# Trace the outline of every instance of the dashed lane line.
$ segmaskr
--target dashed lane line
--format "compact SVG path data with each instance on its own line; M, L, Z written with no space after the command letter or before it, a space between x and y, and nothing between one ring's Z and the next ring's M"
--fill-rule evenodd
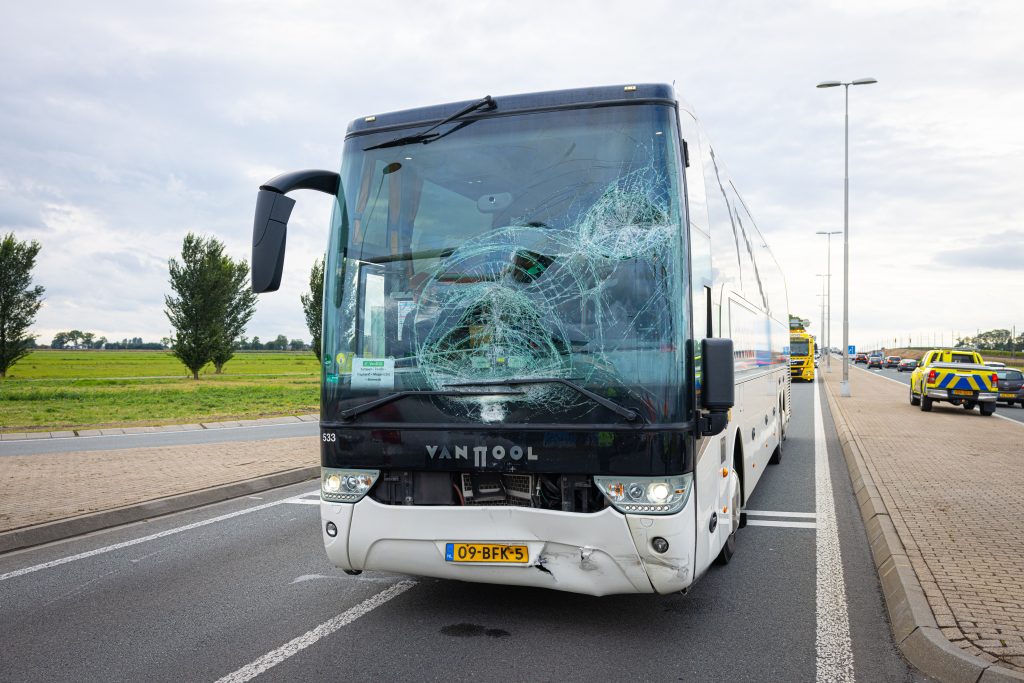
M814 383L815 488L817 518L816 547L816 679L819 683L834 682L853 683L855 679L847 600L830 472L819 386L820 380Z
M293 501L306 493L299 496L288 498L259 505L162 531L157 533L88 551L0 574L0 582L13 578L62 565L79 560L111 552L143 543L163 538L272 507Z
M817 523L813 522L796 522L782 521L766 520L748 519L746 523L748 527L753 526L789 528L812 529L817 529Z
M816 518L816 513L796 512L769 511L753 510L747 509L743 511L749 516L783 517L804 518Z
M249 664L219 679L216 683L243 683L250 680L342 628L415 586L417 582L410 580L402 580L353 607L321 624L313 629L255 660Z

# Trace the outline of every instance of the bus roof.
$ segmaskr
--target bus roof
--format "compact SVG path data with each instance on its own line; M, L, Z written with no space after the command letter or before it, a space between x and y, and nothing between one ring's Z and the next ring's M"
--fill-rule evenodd
M626 84L618 85L568 89L494 97L497 106L493 114L535 110L548 110L586 106L604 106L629 103L647 103L678 104L674 86L666 84ZM426 125L441 120L479 100L467 100L367 116L354 120L349 124L346 136L382 131L394 127L422 124ZM477 112L464 117L469 119L488 115L488 112Z

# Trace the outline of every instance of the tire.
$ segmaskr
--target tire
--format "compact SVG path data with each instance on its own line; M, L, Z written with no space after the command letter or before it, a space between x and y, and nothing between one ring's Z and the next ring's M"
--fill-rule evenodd
M979 406L979 410L982 416L990 416L994 414L996 410L996 407L994 403L980 403Z
M724 565L728 564L736 553L736 536L740 523L740 490L739 481L737 480L730 506L731 532L715 561L718 565ZM734 468L732 476L736 476Z
M776 448L771 455L768 464L772 465L776 465L780 464L782 460L783 452L782 440L780 439L779 443Z
M920 399L916 397L912 386L911 385L910 394L910 403L912 406L916 406L920 405Z
M972 401L968 401L964 403L963 402L962 407L966 410L972 410L976 407L976 403Z
M920 400L920 409L924 412L931 412L934 400L922 394Z

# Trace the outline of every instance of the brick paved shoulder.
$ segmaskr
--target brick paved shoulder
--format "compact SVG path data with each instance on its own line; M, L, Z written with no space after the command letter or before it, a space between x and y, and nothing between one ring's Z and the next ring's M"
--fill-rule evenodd
M0 532L232 483L287 470L319 464L318 437L308 436L284 439L65 453L48 455L6 456L0 459Z
M908 387L855 368L850 371L851 398L838 398L839 407L858 444L922 586L939 627L948 639L964 651L1024 672L1024 426L939 403L928 414L909 404ZM838 397L839 367L829 374L821 373L834 397Z

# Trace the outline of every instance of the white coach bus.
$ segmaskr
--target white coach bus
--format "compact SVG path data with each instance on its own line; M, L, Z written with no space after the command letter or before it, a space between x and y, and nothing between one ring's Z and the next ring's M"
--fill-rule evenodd
M256 292L276 291L282 276L286 227L296 189L315 189L335 196L324 288L321 424L321 529L328 557L349 573L380 570L459 580L534 586L595 595L684 591L717 560L727 563L735 551L742 508L770 463L779 462L789 411L787 296L781 271L693 113L668 85L648 84L577 89L482 99L369 116L349 124L340 171L302 171L278 176L260 188L253 237L253 286Z

